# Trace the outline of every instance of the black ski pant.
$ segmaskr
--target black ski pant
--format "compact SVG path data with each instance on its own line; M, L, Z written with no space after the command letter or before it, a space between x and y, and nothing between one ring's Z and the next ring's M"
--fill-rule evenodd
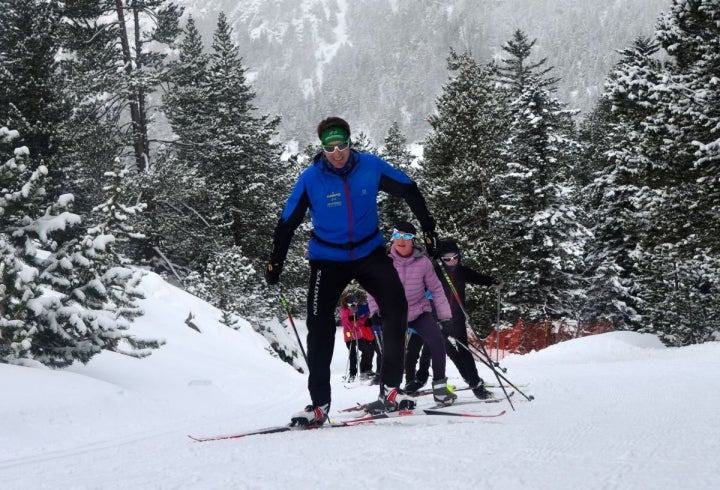
M419 381L423 381L428 379L429 371L429 365L432 364L433 372L433 380L445 379L446 350L445 345L445 340L434 316L431 313L427 312L422 314L415 320L409 324L409 328L413 329L418 335L412 335L410 340L413 344L406 353L406 361L405 365L406 375L406 379L408 379L408 372L412 369L413 378ZM420 358L420 366L415 374L414 367L418 357L419 347L423 348ZM407 358L414 355L412 365ZM421 339L419 343L412 337L418 337ZM412 348L415 352L409 353Z
M422 382L427 382L429 375L429 371L431 358L429 349L420 335L414 334L409 336L406 348L405 361L405 374L406 384L416 380Z
M355 279L363 289L374 297L378 305L383 324L382 339L382 362L380 375L384 384L390 387L399 387L402 380L404 355L404 340L407 323L407 313L408 307L403 286L390 258L386 254L384 247L379 247L366 258L346 262L310 260L310 276L307 300L307 321L308 388L313 405L323 405L331 402L330 367L334 348L336 327L335 322L335 309L341 295L351 280Z
M454 325L450 334L458 343L457 348L446 336L445 343L446 354L457 368L462 378L469 386L474 387L481 381L473 355L467 348L468 344L467 331L464 326ZM419 336L413 334L408 343L405 365L406 380L411 381L415 379L422 381L428 379L430 363L430 351ZM415 373L415 367L419 359L419 365Z
M346 345L349 350L349 376L354 377L358 374L358 358L360 358L359 367L361 373L366 373L372 371L372 366L374 351L373 342L363 338L347 341ZM360 354L358 357L358 350Z
M445 343L448 356L455 365L463 379L470 387L474 387L481 381L474 358L469 349L467 331L464 322L462 324L454 323L449 336L455 339L458 344L463 344L455 346L447 337Z

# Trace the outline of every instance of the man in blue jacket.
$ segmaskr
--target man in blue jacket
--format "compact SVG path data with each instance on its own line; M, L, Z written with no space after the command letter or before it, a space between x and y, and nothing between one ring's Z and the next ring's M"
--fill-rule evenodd
M266 281L270 286L278 282L292 237L309 209L313 229L308 249L310 273L307 301L307 353L309 368L308 387L312 403L291 417L292 425L322 425L327 418L331 400L330 369L335 339L335 307L346 286L354 279L377 300L383 324L383 351L381 372L382 380L380 397L388 411L414 407L414 402L399 389L403 372L404 338L407 321L407 305L402 284L390 259L386 254L383 236L379 229L377 199L379 190L403 198L421 224L428 253L433 256L436 238L435 223L417 186L408 176L377 156L356 151L351 147L350 128L346 121L338 117L330 117L320 122L317 131L323 148L314 158L311 166L301 174L288 199L274 233L273 249L265 271Z

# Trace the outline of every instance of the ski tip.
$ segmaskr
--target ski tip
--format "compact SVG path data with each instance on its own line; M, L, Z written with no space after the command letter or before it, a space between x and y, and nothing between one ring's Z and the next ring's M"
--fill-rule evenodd
M191 435L187 435L187 437L191 439L194 442L204 442L208 440L210 440L206 438L193 436Z

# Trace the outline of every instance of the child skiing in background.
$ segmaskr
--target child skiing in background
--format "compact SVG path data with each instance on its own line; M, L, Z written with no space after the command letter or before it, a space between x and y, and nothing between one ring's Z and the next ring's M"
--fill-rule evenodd
M487 286L498 287L502 286L502 281L494 277L479 272L461 264L461 253L457 242L453 240L441 240L438 244L438 252L442 265L436 265L435 269L451 307L452 315L451 320L443 324L443 333L446 337L453 337L460 345L456 348L450 342L446 340L446 349L448 355L456 366L460 374L478 399L485 399L492 398L493 394L485 388L484 381L479 375L473 356L468 349L468 340L464 310L466 284L474 284ZM445 277L446 272L459 296L459 303Z
M352 292L341 297L340 318L343 329L343 338L349 351L349 367L346 381L351 382L357 378L359 366L360 380L369 380L373 378L372 366L374 353L374 338L369 319L369 308L365 299L360 293Z

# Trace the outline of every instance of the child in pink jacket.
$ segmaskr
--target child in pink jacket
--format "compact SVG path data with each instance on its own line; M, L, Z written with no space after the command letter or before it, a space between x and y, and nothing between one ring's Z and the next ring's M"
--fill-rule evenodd
M374 350L374 337L369 320L369 311L367 303L363 297L356 293L350 293L341 297L340 318L343 329L343 338L349 351L349 371L345 381L353 382L360 371L360 380L371 380L374 376L372 369Z
M430 350L433 375L433 393L435 401L441 404L452 404L457 397L447 386L447 378L445 374L446 354L444 339L438 322L447 322L453 317L441 283L434 270L433 263L428 257L414 242L416 229L410 222L400 221L395 226L392 237L392 243L389 255L403 284L408 305L408 328L416 332L424 341ZM373 315L379 310L373 297L368 295L369 313ZM432 295L437 316L437 321L432 312L432 307L425 291L429 290Z

